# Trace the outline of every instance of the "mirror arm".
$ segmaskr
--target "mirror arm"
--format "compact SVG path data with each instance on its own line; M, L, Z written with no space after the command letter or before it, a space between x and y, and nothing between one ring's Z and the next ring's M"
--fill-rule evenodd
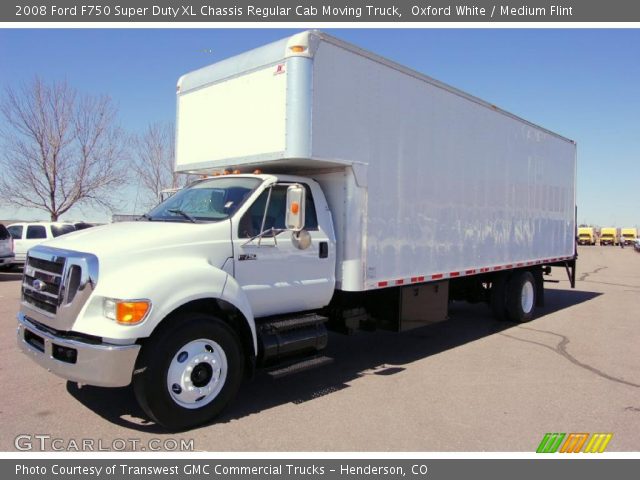
M259 239L261 240L265 235L269 234L273 234L274 241L277 246L277 235L285 231L287 231L287 229L276 229L272 227L273 228L271 228L256 235L250 238L244 243L241 246L243 247L254 241L255 239ZM261 246L260 241L257 246Z
M267 212L269 208L271 195L272 194L273 186L269 186L269 191L265 205L265 208L261 224L260 233L261 231L260 237L258 241L258 246L260 246L263 232L264 234L264 229L266 221Z
M250 238L244 243L241 246L243 247L249 244L254 241L254 240L262 235L263 234L259 234Z

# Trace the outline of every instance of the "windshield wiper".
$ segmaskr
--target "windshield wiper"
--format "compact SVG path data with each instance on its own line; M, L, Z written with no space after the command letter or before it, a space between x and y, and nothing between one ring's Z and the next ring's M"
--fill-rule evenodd
M143 214L139 217L142 218L143 218L149 221L152 221L152 217L146 213Z
M181 215L193 223L197 223L197 220L192 216L180 209L175 208L173 209L168 209L168 212L177 214Z

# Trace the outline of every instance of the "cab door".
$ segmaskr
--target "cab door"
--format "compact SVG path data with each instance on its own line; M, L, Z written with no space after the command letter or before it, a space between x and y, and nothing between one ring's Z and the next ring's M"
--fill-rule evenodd
M255 317L317 309L329 304L335 285L335 241L329 214L322 215L319 223L316 208L327 208L323 197L321 205L316 205L310 185L304 185L306 192L305 229L310 235L311 243L309 247L300 250L292 240L292 232L285 230L286 194L289 183L277 183L267 188L262 193L232 227L234 250L234 274L250 302ZM260 233L272 229L273 233L251 239Z

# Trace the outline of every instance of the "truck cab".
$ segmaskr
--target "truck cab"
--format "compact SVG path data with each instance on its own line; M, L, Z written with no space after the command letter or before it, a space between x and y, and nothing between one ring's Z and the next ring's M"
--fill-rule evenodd
M600 246L613 246L618 245L618 238L617 229L613 227L606 227L601 229L600 238Z
M578 227L578 245L596 245L596 238L595 231L593 227Z
M620 242L624 242L625 245L631 245L636 241L637 235L637 229L635 228L622 228L621 231L620 238Z
M205 417L201 407L211 401L214 411L226 397L223 386L233 391L242 377L256 365L276 361L281 357L314 351L326 345L326 331L315 315L287 319L295 328L294 338L288 338L284 325L262 323L262 328L278 330L277 336L264 332L259 346L255 319L278 315L281 322L286 313L314 311L328 304L333 294L335 281L335 234L327 203L319 184L310 178L286 175L229 174L198 181L169 198L136 222L125 222L81 231L30 249L23 279L23 297L19 320L19 345L46 369L76 382L113 387L129 385L134 370L148 372L134 375L134 386L147 413L162 424L171 425L175 414L172 403L184 408L179 423L198 423ZM159 351L171 352L165 359L150 355ZM158 362L168 364L169 368L157 373ZM170 382L168 393L157 386Z

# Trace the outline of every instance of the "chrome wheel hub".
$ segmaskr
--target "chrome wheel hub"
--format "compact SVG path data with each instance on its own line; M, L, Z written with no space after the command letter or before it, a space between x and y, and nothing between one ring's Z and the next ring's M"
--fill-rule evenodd
M226 380L228 365L226 355L218 343L208 339L199 339L190 342L180 348L172 359L167 375L167 387L172 398L177 404L185 408L194 409L203 407L212 401L220 392Z
M524 313L529 313L533 310L534 296L534 287L532 283L527 281L523 285L521 293L521 306Z

